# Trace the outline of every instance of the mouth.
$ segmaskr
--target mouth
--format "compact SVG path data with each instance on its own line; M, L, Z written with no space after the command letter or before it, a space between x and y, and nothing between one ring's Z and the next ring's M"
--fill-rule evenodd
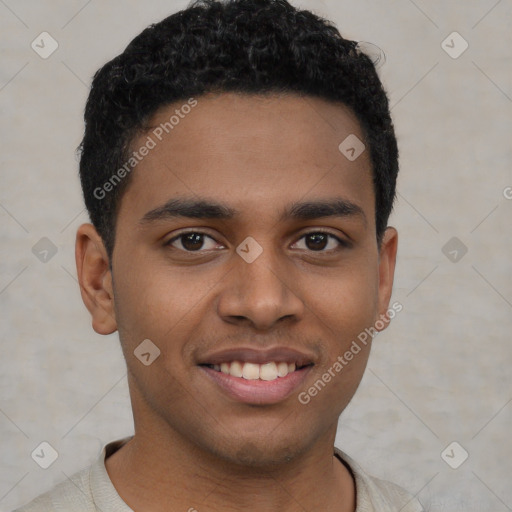
M313 358L290 349L277 349L266 351L258 351L251 349L240 349L216 353L208 357L198 365L208 378L210 383L214 382L215 388L234 401L250 404L273 404L283 401L302 385L308 373L314 365Z

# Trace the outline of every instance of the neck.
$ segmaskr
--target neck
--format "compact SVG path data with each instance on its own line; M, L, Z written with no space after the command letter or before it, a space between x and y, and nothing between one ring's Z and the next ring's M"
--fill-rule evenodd
M337 512L355 512L355 497L354 484L351 474L341 461L334 456L334 444L335 430L304 452L288 462L269 467L257 467L234 464L190 444L175 433L166 431L165 436L149 428L136 429L136 434L130 441L106 460L105 464L109 475L121 498L135 511L160 512L171 510L221 512L236 512L248 510L255 512L274 510L282 512L298 512L318 510Z

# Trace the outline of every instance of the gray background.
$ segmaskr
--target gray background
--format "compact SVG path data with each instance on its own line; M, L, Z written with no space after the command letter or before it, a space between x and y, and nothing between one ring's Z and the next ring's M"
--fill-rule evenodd
M391 222L401 234L394 297L404 308L388 329L376 338L369 367L358 392L340 420L337 444L375 475L392 480L413 492L434 511L512 511L512 443L510 439L512 412L512 353L510 335L512 324L511 239L512 197L511 146L512 104L511 41L512 2L508 0L456 1L345 1L297 0L294 4L310 8L335 22L344 36L377 44L387 55L380 72L390 96L401 152L398 201ZM75 228L88 220L83 208L74 151L83 135L82 114L92 74L117 53L144 27L187 5L186 1L131 2L90 0L0 0L0 38L2 57L0 74L1 150L0 220L1 224L0 283L1 346L0 375L0 510L7 511L25 502L92 462L106 442L131 434L133 429L124 362L116 334L104 338L92 330L88 314L80 299L74 261ZM59 457L46 471L36 464L30 454L44 440L57 450ZM48 59L42 59L30 46L43 30L49 32L60 46ZM449 467L440 454L454 440L470 454L458 470ZM461 39L444 39L456 30L470 46L456 59L444 50L450 44L452 53L461 50ZM41 249L53 247L41 238L47 237L58 252L43 262ZM456 447L449 458L457 462L461 448ZM455 236L454 246L443 247Z

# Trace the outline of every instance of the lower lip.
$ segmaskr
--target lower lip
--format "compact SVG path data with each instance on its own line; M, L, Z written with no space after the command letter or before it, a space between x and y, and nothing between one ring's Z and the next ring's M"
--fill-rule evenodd
M285 377L279 377L275 380L265 381L259 379L251 380L235 377L215 370L205 366L198 367L223 390L228 396L237 401L249 404L274 404L283 401L302 385L312 366L305 367L290 373Z

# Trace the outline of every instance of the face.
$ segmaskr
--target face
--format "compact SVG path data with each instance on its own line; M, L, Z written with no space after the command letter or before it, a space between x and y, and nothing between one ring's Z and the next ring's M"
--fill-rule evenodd
M194 108L180 110L182 103L162 108L152 120L150 129L133 142L133 149L146 145L149 135L156 144L137 165L119 207L111 275L105 271L103 301L101 310L109 310L109 321L96 316L95 330L105 333L118 329L127 364L136 428L162 435L171 431L186 443L225 460L243 464L262 465L291 459L327 437L333 440L339 415L352 398L366 367L370 343L362 346L349 362L343 357L361 332L373 325L388 308L396 253L396 231L389 227L379 252L375 230L375 204L369 151L350 161L337 147L350 135L365 139L356 118L347 108L317 99L294 96L255 96L225 94L199 97ZM168 135L157 128L169 120L178 108L182 114ZM147 365L134 355L143 340L152 340L144 345Z

